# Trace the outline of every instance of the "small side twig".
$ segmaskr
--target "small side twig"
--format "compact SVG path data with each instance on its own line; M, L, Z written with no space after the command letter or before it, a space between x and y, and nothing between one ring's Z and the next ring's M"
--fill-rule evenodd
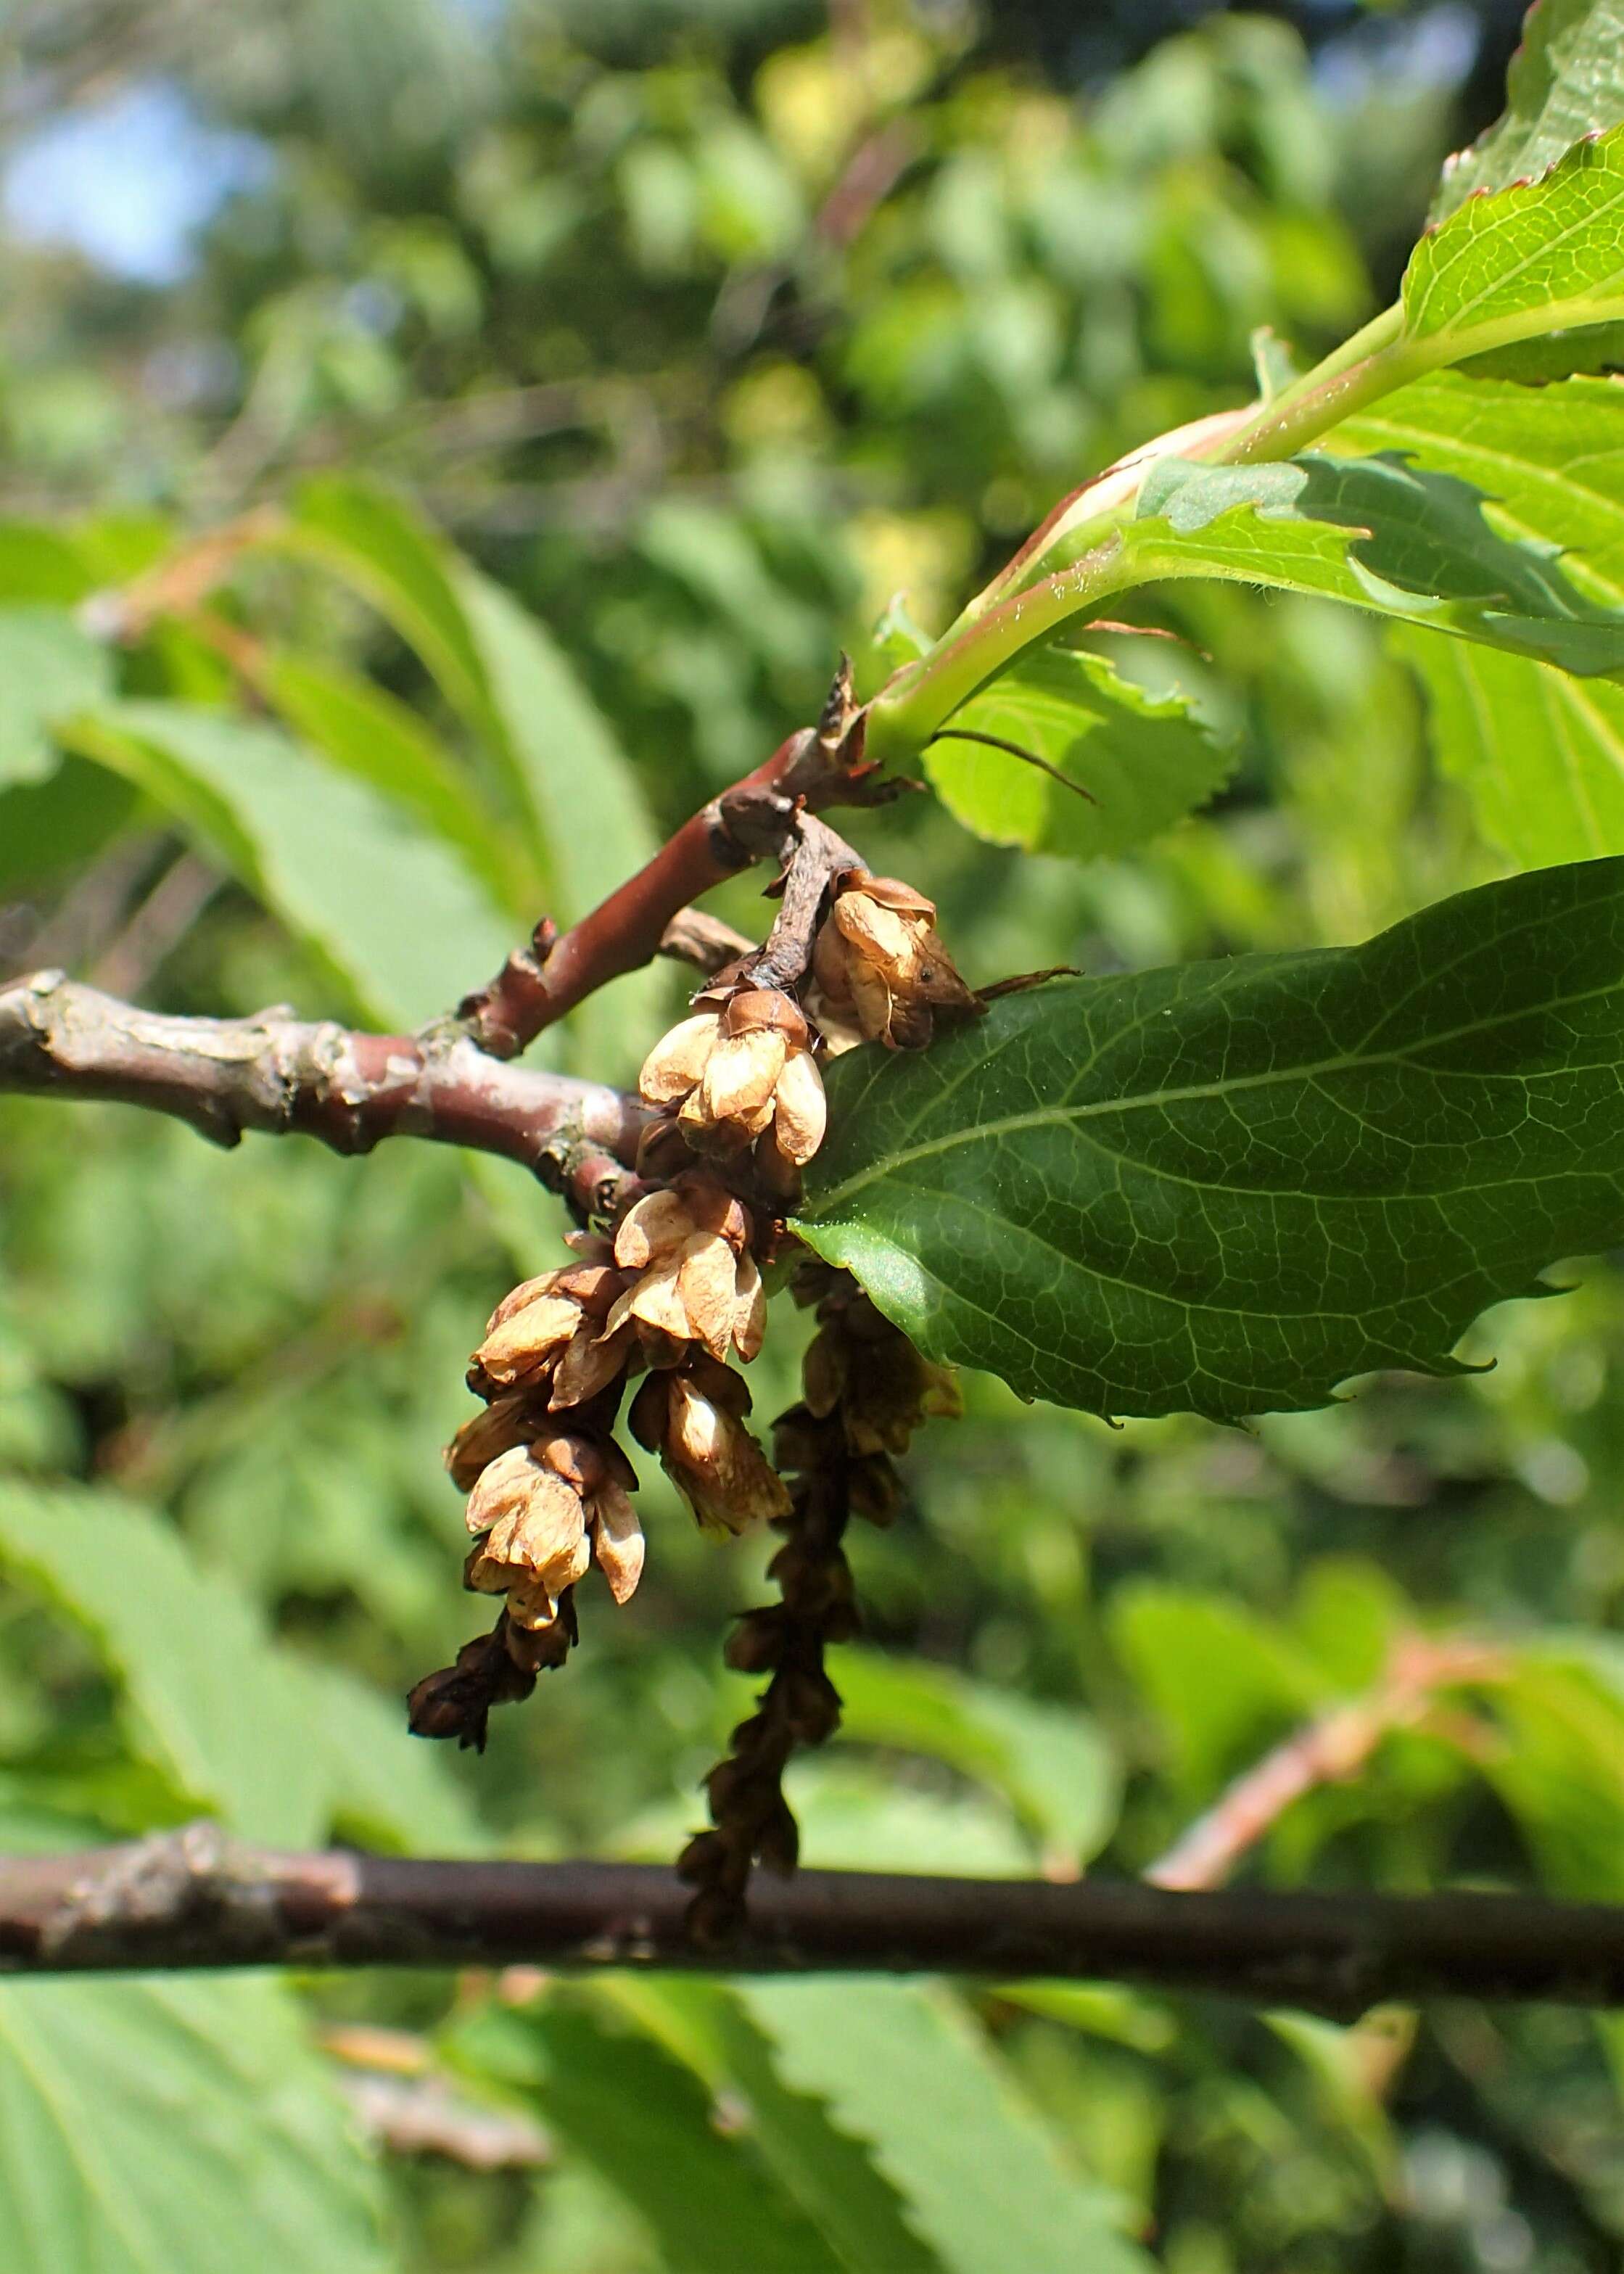
M1463 1684L1492 1682L1503 1673L1503 1660L1477 1642L1407 1635L1395 1645L1387 1669L1369 1693L1317 1718L1282 1743L1229 1786L1215 1802L1143 1876L1153 1885L1186 1892L1222 1886L1244 1854L1264 1838L1289 1806L1313 1788L1354 1777L1366 1766L1387 1735L1423 1723L1433 1711L1440 1691Z
M756 943L746 935L706 912L686 907L671 919L662 934L658 952L663 959L681 962L711 976L753 951Z

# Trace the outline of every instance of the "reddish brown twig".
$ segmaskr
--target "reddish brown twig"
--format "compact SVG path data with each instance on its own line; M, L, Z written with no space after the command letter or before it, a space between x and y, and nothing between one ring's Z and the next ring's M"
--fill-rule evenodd
M226 1020L162 1015L129 1005L46 971L0 990L0 1089L133 1104L175 1116L217 1143L233 1146L245 1131L308 1134L342 1153L365 1153L387 1137L403 1134L471 1148L519 1162L590 1213L602 1210L602 1179L628 1164L650 1117L638 1101L603 1085L499 1064L461 1036L426 1039L355 1032L330 1022L304 1022L280 1010Z
M800 817L829 806L884 803L914 786L904 779L882 776L862 759L862 715L851 699L850 663L843 658L820 726L790 735L765 762L685 822L645 866L568 931L558 935L544 919L529 946L515 953L494 978L459 1005L461 1028L483 1050L509 1058L606 982L644 964L659 953L672 921L694 901L750 863L767 860L785 867L801 841Z
M1273 1750L1227 1788L1215 1803L1144 1875L1149 1882L1165 1888L1189 1891L1222 1886L1244 1855L1262 1839L1294 1802L1319 1786L1350 1780L1365 1768L1387 1735L1423 1723L1434 1709L1440 1691L1463 1684L1489 1683L1502 1675L1503 1660L1478 1643L1410 1635L1400 1638L1380 1680L1369 1693L1314 1720Z

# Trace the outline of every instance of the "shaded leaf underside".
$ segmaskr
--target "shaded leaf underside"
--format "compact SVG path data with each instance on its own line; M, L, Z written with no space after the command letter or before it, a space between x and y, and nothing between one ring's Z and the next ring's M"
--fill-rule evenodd
M1435 740L1443 765L1466 785L1485 836L1511 858L1527 863L1586 858L1624 849L1624 688L1610 678L1578 679L1534 659L1499 654L1407 629L1397 633L1403 652L1421 674L1432 702ZM1338 430L1337 446L1403 452L1422 464L1470 480L1490 495L1496 523L1514 535L1568 549L1565 564L1574 582L1604 604L1624 604L1624 398L1612 382L1579 376L1540 388L1449 374L1415 383Z

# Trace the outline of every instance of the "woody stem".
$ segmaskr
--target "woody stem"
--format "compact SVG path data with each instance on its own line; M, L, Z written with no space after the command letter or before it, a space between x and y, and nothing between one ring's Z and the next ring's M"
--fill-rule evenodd
M167 1016L124 1003L54 972L41 972L0 989L0 1090L139 1105L177 1118L217 1143L233 1147L245 1131L310 1134L340 1153L365 1153L387 1137L407 1134L514 1159L591 1212L602 1203L601 1186L629 1165L650 1115L638 1100L604 1085L498 1063L461 1036L379 1035L296 1019L280 1008L235 1020Z

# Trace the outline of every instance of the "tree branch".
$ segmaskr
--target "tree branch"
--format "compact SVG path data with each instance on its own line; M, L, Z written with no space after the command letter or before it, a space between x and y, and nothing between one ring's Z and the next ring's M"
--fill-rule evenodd
M844 657L820 725L789 736L768 759L684 823L643 869L562 935L544 919L528 946L515 953L492 981L463 999L457 1013L462 1031L484 1050L509 1058L603 984L650 961L660 950L673 921L695 900L750 863L767 859L786 865L801 840L799 818L829 806L883 803L917 786L902 777L883 777L862 758L862 714L851 697L850 664Z
M302 1022L279 1008L236 1020L169 1016L132 1006L53 972L41 972L0 990L0 1089L133 1104L175 1116L219 1144L234 1146L245 1130L312 1135L341 1154L365 1153L387 1136L407 1135L470 1148L520 1162L550 1186L591 1206L583 1185L632 1160L649 1115L638 1101L604 1085L501 1064L456 1035L416 1038L353 1032L331 1022Z
M248 1967L460 1966L721 1968L731 1974L840 1971L1118 1980L1356 2015L1375 2003L1433 1997L1624 2004L1624 1909L1467 1892L1423 1897L1260 1892L1184 1894L1131 1882L1032 1883L813 1871L753 1888L748 1926L721 1955L696 1947L683 1925L688 1890L663 1867L610 1864L420 1861L344 1851L289 1855L232 1844L214 1826L199 1825L132 1845L0 1862L0 1970L15 1973Z

